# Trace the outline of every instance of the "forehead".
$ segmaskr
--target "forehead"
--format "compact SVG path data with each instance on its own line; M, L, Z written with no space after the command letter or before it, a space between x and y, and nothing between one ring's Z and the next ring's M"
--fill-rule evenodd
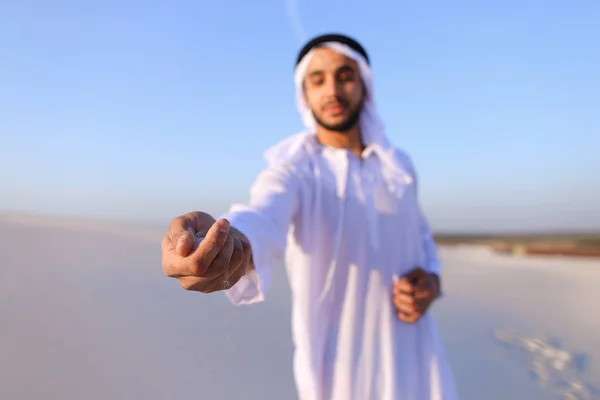
M307 73L319 71L326 72L333 72L344 66L348 66L355 70L358 70L358 63L354 60L330 48L316 48L307 68Z

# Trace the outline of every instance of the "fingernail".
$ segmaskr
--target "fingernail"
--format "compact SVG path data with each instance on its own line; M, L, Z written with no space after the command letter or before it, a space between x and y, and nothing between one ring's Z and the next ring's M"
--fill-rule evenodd
M218 228L221 233L227 233L229 229L229 223L227 220L223 219L218 222Z

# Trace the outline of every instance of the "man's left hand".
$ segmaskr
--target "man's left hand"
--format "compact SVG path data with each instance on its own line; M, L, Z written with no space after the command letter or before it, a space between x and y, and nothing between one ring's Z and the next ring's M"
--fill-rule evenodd
M393 292L393 302L396 308L397 315L400 320L407 323L415 323L421 316L425 314L434 300L439 296L440 288L439 277L435 274L426 272L421 268L416 268L406 274L394 283Z

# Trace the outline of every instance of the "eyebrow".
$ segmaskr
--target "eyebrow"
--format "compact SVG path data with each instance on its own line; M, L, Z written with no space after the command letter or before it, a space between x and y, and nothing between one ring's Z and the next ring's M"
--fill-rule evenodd
M339 67L336 71L337 74L337 72L350 71L355 72L351 65L349 64L343 64L343 65ZM324 71L322 70L316 70L308 73L307 76L313 76L318 75L324 73Z

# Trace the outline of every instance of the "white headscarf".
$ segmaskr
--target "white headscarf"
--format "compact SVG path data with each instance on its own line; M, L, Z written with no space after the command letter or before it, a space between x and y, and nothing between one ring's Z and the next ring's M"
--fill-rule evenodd
M359 71L366 90L367 96L360 115L359 122L361 130L362 140L366 147L372 149L397 177L409 183L412 179L406 172L405 166L398 160L398 150L389 140L385 133L385 126L377 111L375 100L372 70L364 56L349 46L335 41L320 43L318 47L327 47L356 61L359 67ZM270 164L275 164L292 160L299 155L307 140L316 134L317 124L310 108L305 101L303 81L309 64L316 49L311 49L300 61L296 67L294 77L296 92L296 103L306 129L298 134L292 136L273 146L265 152L265 157Z
M326 47L350 58L358 63L360 73L366 89L367 97L359 119L361 128L362 140L367 146L372 145L376 145L384 149L389 148L389 142L385 135L385 126L377 111L374 96L372 71L367 61L364 56L349 46L338 42L326 42L319 45L319 47ZM307 130L312 131L316 131L316 122L309 106L306 104L303 87L303 83L307 68L316 49L311 49L302 59L298 64L296 68L294 77L296 90L296 103L304 124Z

